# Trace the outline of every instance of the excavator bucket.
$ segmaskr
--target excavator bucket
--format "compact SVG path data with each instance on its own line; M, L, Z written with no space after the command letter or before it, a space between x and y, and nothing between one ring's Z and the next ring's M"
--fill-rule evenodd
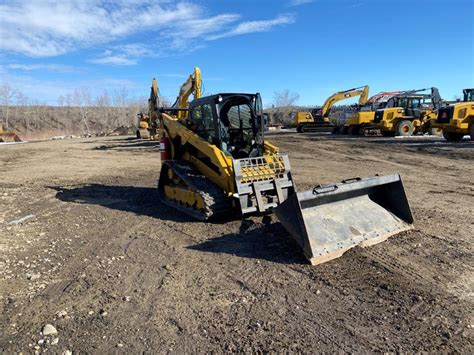
M380 177L350 179L334 185L318 186L311 190L299 193L294 193L274 210L280 221L300 246L308 260L314 265L322 263L339 257L348 250L356 246L364 247L379 243L400 232L411 229L413 219L403 186L399 175L389 175Z

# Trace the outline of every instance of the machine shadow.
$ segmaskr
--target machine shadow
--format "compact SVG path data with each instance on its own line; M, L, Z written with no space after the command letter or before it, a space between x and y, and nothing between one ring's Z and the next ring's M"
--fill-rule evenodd
M249 232L245 230L244 226L246 221L243 221L239 233L231 233L210 239L196 245L188 246L187 249L208 253L223 253L246 258L264 260L284 264L308 264L308 263L301 250L294 240L290 237L281 223L272 223L253 230Z
M448 142L437 139L411 140L393 139L391 140L374 140L370 143L386 145L396 145L408 147L427 148L445 148L468 149L474 149L474 144L469 140L464 140L460 142Z
M157 141L140 141L134 140L136 141L121 142L117 144L106 144L94 147L92 150L127 150L125 149L135 150L138 148L154 148L159 149L159 142ZM108 143L110 142L105 142Z
M187 247L189 249L209 253L224 253L247 258L258 259L287 264L307 264L306 260L299 248L280 223L267 223L260 226L249 220L243 220L238 233L232 233L212 238L198 244ZM112 186L99 184L89 184L75 187L65 187L49 186L48 188L57 191L55 197L64 202L101 206L111 209L147 216L161 220L165 220L183 223L202 223L170 207L163 204L159 201L157 187ZM220 220L212 223L223 224L229 220Z
M128 186L113 186L98 184L88 184L70 188L51 186L48 187L57 191L56 198L62 201L82 204L86 204L102 206L111 209L143 215L164 220L170 220L178 222L194 222L195 220L188 216L180 213L169 207L161 203L158 198L157 188Z

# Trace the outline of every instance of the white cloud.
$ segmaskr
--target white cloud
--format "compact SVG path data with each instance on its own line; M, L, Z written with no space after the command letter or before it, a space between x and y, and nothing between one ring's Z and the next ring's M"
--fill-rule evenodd
M297 6L313 2L315 0L290 0L289 5L290 6Z
M105 56L93 59L90 60L91 63L98 64L112 65L121 66L128 66L137 64L137 61L134 59L130 59L122 56L108 55L110 56Z
M64 65L58 64L49 64L45 63L33 64L22 64L14 63L5 65L6 68L14 70L25 71L31 71L42 70L61 73L67 73L74 72L79 70L79 68L71 66Z
M266 32L272 30L274 27L294 23L295 19L294 15L289 14L285 14L279 16L274 19L270 20L250 21L243 22L239 24L234 28L226 32L214 35L211 35L206 38L209 40L213 40L221 38L226 37L245 34L259 32Z
M150 49L145 45L141 43L128 43L130 44L119 45L113 46L106 50L102 54L88 61L95 64L104 64L109 65L124 66L135 65L140 57L158 57L159 54Z
M166 52L170 49L190 52L203 45L200 39L209 38L214 39L246 33L268 31L274 26L295 22L291 15L282 15L272 20L238 22L241 15L233 13L222 13L213 15L200 5L194 4L185 0L71 0L67 1L49 0L30 1L18 0L11 0L0 4L0 49L8 53L16 53L32 57L47 57L60 55L84 48L95 48L115 42L127 40L128 36L139 35L147 38L147 46L132 44L109 48L110 54L103 53L93 58L90 62L123 65L132 65L141 56L155 56L161 54L156 52L157 47Z
M118 0L113 2L108 0L75 0L60 2L52 0L32 1L13 0L8 4L0 4L0 39L0 48L7 51L19 53L34 57L42 57L60 55L76 49L106 43L135 33L153 30L161 30L195 20L197 16L202 15L201 7L185 2L180 2L141 0Z

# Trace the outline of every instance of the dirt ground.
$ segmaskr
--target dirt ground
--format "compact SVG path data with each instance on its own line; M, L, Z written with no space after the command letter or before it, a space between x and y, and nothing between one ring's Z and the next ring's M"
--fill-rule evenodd
M340 258L318 266L309 265L288 234L273 216L271 224L264 224L261 216L217 224L196 222L164 206L157 201L156 184L160 168L158 144L124 137L53 141L0 146L0 352L103 352L139 353L143 351L166 352L242 351L341 352L435 351L473 353L473 314L474 142L451 144L434 139L347 138L306 134L279 134L268 138L290 156L293 176L300 191L321 183L330 183L351 177L400 172L415 218L415 229L366 249L355 248ZM44 324L53 324L58 335L43 336L41 332Z

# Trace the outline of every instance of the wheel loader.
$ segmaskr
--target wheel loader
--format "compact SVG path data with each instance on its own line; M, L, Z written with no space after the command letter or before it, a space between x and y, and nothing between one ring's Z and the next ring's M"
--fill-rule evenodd
M380 130L383 136L411 136L420 133L424 134L427 133L431 135L441 135L441 130L431 126L431 119L437 118L437 111L441 106L443 102L436 87L427 88L403 92L390 98L385 108L379 109L375 112L374 123L373 129ZM431 94L424 94L428 89Z
M301 133L304 132L333 132L335 125L330 122L329 116L331 108L334 104L340 101L359 96L359 105L363 105L367 102L369 86L361 86L363 87L354 88L343 91L337 92L328 97L321 108L312 110L312 112L298 112L295 117L295 123L297 127L297 132Z
M14 132L12 131L7 131L1 124L0 127L0 142L21 142L21 140L19 136Z
M264 118L261 98L258 93L222 93L201 97L200 72L197 68L180 90L180 94L172 107L160 107L155 104L158 116L161 154L161 169L158 184L158 196L162 203L196 219L213 221L225 218L241 218L248 215L275 213L281 223L295 240L308 260L314 265L339 257L347 250L358 245L366 246L381 242L391 236L411 228L413 220L403 186L399 175L395 175L348 179L336 184L319 185L308 191L298 192L294 183L288 155L280 153L279 149L264 138ZM188 103L188 98L192 93L195 99Z
M463 89L463 101L452 104L438 109L437 117L431 120L432 126L442 130L445 139L450 142L460 142L465 135L470 135L470 139L474 141L474 89Z

